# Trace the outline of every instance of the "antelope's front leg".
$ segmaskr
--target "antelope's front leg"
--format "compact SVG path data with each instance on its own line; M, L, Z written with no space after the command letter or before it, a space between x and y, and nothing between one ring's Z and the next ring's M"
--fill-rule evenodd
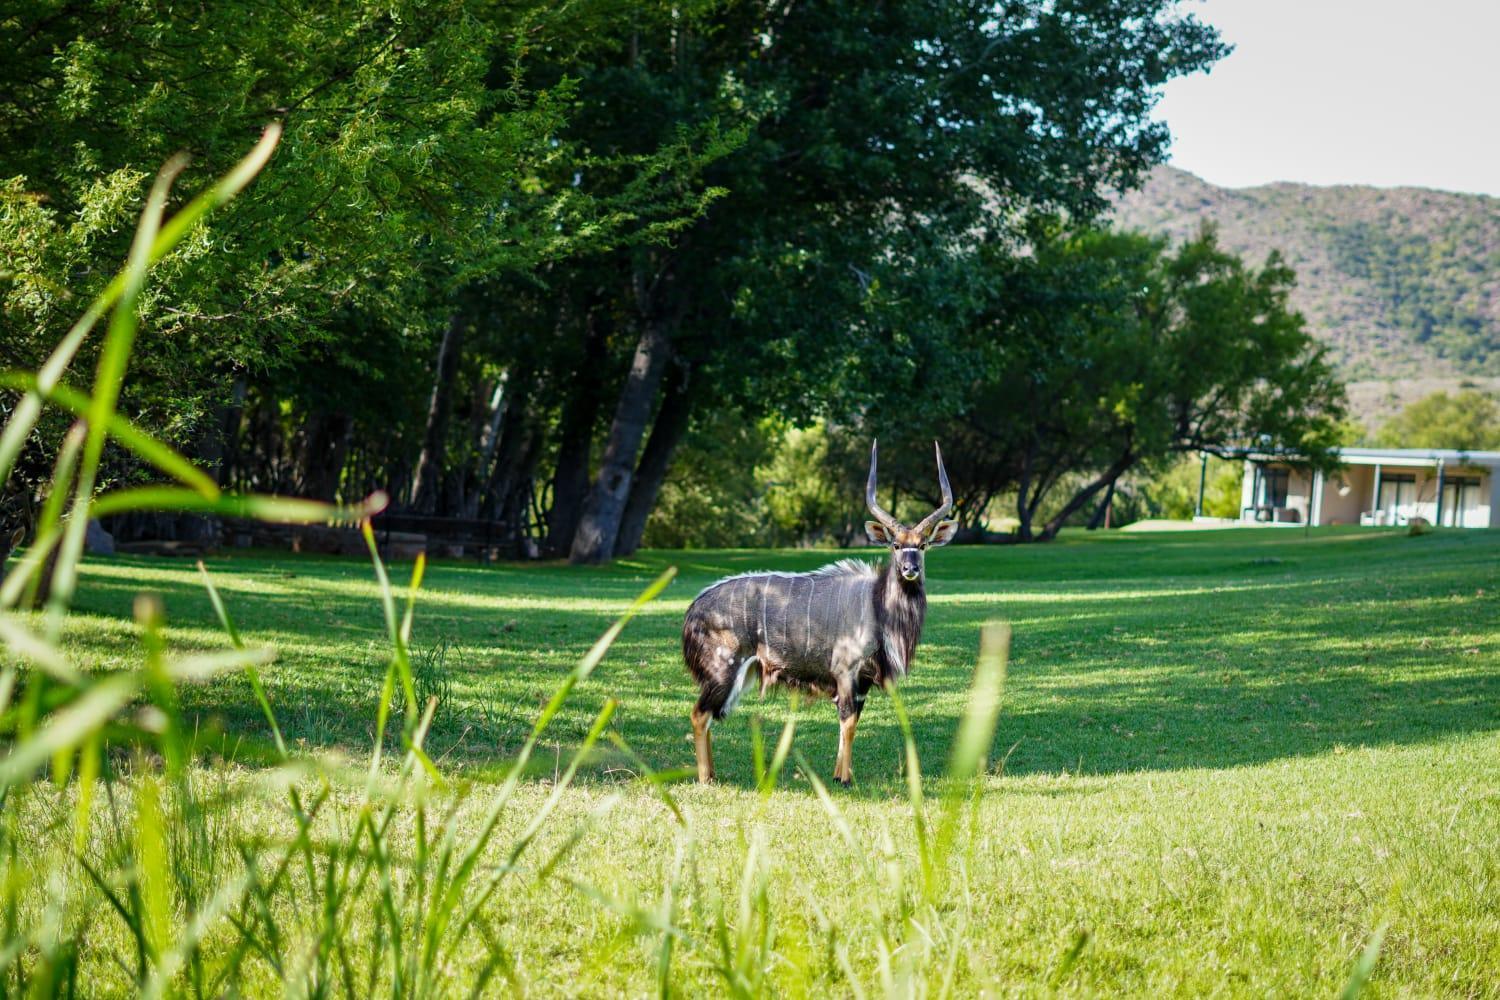
M852 746L857 725L863 705L863 699L857 695L853 684L841 683L834 699L838 711L840 723L840 736L838 753L834 773L834 779L847 788L852 782Z
M712 718L711 713L695 707L691 716L694 736L698 781L702 783L712 782L715 778L712 755L710 723Z

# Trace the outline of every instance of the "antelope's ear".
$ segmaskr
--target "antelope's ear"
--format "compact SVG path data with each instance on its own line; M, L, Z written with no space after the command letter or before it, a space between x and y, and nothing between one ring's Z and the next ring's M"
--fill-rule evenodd
M864 522L867 536L871 544L880 545L890 544L891 536L883 525L877 521L872 520Z
M958 526L956 519L950 519L940 522L934 529L928 541L928 546L933 547L944 545L951 541L956 533Z

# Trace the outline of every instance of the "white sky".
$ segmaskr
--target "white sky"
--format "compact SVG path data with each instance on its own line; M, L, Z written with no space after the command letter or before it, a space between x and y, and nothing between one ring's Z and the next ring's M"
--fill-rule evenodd
M1500 0L1188 0L1180 8L1217 27L1235 51L1209 72L1169 83L1155 115L1173 130L1172 163L1218 185L1237 187L1286 180L1320 184L1407 185L1500 195Z

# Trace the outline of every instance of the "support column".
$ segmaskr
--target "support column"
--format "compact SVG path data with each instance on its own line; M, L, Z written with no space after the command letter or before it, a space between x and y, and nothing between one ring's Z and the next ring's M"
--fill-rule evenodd
M1324 473L1320 470L1315 470L1312 476L1311 494L1309 498L1308 513L1308 523L1312 526L1319 526L1321 522L1321 514L1322 500L1325 483Z
M1373 479L1373 496L1370 508L1372 515L1372 523L1379 523L1379 519L1375 515L1379 510L1379 503L1382 481L1382 468L1381 464L1377 462L1375 466L1375 473Z
M1444 461L1440 458L1437 464L1437 487L1436 492L1434 526L1442 526L1443 506L1443 496L1445 485L1445 468Z
M1206 452L1200 453L1200 476L1195 513L1195 517L1202 517L1206 480L1206 471L1208 456Z

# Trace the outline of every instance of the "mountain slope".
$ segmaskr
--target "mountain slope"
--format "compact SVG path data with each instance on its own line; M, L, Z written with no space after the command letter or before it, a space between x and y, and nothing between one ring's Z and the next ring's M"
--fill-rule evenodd
M1486 383L1500 374L1500 198L1411 188L1323 187L1285 183L1242 189L1219 188L1179 169L1163 166L1153 171L1144 187L1119 199L1114 220L1122 226L1166 235L1175 241L1191 236L1205 220L1217 224L1222 244L1257 263L1277 249L1299 275L1294 301L1318 336L1328 344L1350 382L1395 383L1388 391L1363 394L1388 400L1379 410L1410 395L1401 383L1436 385L1470 377Z

